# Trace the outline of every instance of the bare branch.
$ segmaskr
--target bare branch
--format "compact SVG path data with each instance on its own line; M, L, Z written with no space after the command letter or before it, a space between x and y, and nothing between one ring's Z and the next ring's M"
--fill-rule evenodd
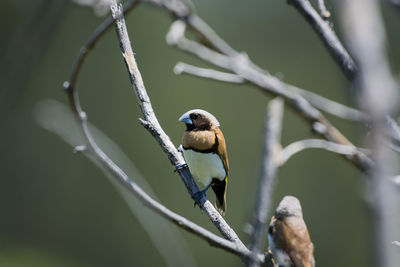
M341 43L334 31L329 24L329 22L321 18L316 10L312 6L308 0L289 0L288 3L294 6L305 18L310 24L316 32L323 42L326 47L333 58L339 65L341 69L350 80L352 80L357 70L356 66L353 60Z
M344 0L338 1L345 35L350 49L359 65L359 69L354 84L359 95L358 103L361 109L370 116L370 134L368 140L372 151L375 164L369 173L371 180L369 197L375 213L374 231L377 265L384 267L389 266L397 266L400 261L400 255L391 244L393 237L400 236L399 228L400 220L399 212L400 198L398 190L388 181L398 170L398 165L392 152L385 144L388 140L387 135L390 129L387 120L388 115L398 109L399 96L398 92L399 86L392 76L386 53L386 37L383 22L377 0Z
M259 182L258 193L256 198L255 217L251 239L251 246L252 256L247 264L249 266L259 266L259 262L257 260L257 256L263 249L265 242L266 233L265 229L268 222L269 209L278 166L278 156L277 151L280 145L280 139L282 123L283 111L283 99L277 98L270 101L267 112L264 129L265 137L264 143L262 175Z
M147 206L158 214L174 223L180 227L198 236L207 241L210 245L221 248L244 258L250 257L250 252L240 241L235 234L224 221L217 211L214 212L219 215L212 218L215 223L220 225L221 232L235 241L235 242L221 238L181 216L173 212L150 197L117 166L100 148L94 140L89 130L87 122L87 115L82 109L80 105L78 93L75 86L79 72L83 63L83 59L87 56L87 52L81 50L72 69L71 78L71 82L69 81L64 83L64 88L68 95L73 113L77 118L84 138L86 143L85 149L78 149L82 152L92 154L102 167L106 170L126 188L136 196ZM141 101L146 101L144 109L147 113L145 114L152 114L151 105L147 95L148 94L139 94ZM213 206L209 201L203 200L202 206L207 214L212 213ZM101 31L96 30L95 38L88 43L93 45L100 38L107 27L102 27ZM159 139L163 141L167 139L170 143L168 136L164 136ZM120 17L122 14L121 6L120 8L116 17ZM259 260L264 263L264 257L260 255ZM183 169L179 170L179 174L185 173ZM177 155L181 157L171 143L171 145L175 150ZM179 163L179 158L175 157L175 161ZM118 19L118 21L123 20L123 17Z
M116 29L121 49L126 65L131 82L135 90L139 103L141 109L145 119L141 121L147 130L148 129L158 142L168 156L171 163L176 167L190 194L194 199L194 196L199 190L190 173L181 154L177 150L161 127L156 117L154 112L140 73L135 60L122 12L122 7L113 2L111 9L113 17L116 19ZM207 199L204 195L199 201L199 206L203 209L213 223L225 238L234 243L236 247L243 251L248 251L235 232L230 227Z
M358 121L362 122L367 120L367 115L356 109L352 108L331 100L319 95L309 91L291 85L287 85L287 89L301 95L315 107L321 110L337 117L353 121ZM174 68L174 73L179 75L182 74L187 74L208 79L212 79L223 82L236 83L244 83L247 81L238 75L219 71L213 69L197 67L186 63L178 62ZM266 91L268 89L260 88Z
M169 44L174 45L182 50L195 55L205 61L233 72L247 81L272 94L283 97L290 106L295 110L313 126L316 124L322 125L323 130L317 133L329 141L344 145L355 146L337 129L315 108L302 96L289 90L289 86L277 78L266 73L252 63L246 55L242 54L237 54L231 57L223 55L208 48L195 41L189 40L184 36L185 30L185 22L178 20L173 23L167 35L167 40ZM363 171L367 173L373 163L364 153L359 151L354 155L345 157Z
M103 167L100 162L93 153L85 153L87 146L77 145L86 143L79 129L80 125L77 122L69 107L55 100L47 99L35 104L33 115L36 121L41 127L58 136L65 142L75 148L85 148L79 153L87 158L104 173L105 176L119 193L128 206L132 213L137 219L147 233L150 239L167 265L172 267L179 266L195 266L195 260L190 249L176 226L145 205L133 194L115 178L112 174ZM134 178L135 183L141 187L146 193L156 201L159 201L147 180L140 173L136 166L115 142L108 137L100 130L88 122L88 126L96 141L106 154L112 157L119 165L129 177Z
M229 73L218 71L213 69L203 68L198 67L188 64L182 62L178 62L175 66L174 69L174 73L178 75L183 74L188 74L199 77L204 78L211 79L223 82L234 83L245 83L245 80L241 77L237 75Z
M332 56L339 65L349 80L352 80L357 73L357 66L336 35L335 31L333 30L328 21L324 21L313 8L308 0L289 0L288 3L293 5L306 19L314 29ZM384 127L388 130L387 133L390 136L396 152L400 149L400 136L395 128L399 129L400 127L389 115L387 122L389 127ZM325 6L323 0L318 0L318 4L321 12L321 5ZM364 115L360 118L368 120L368 116ZM317 104L316 107L320 108Z
M357 148L353 146L342 145L324 140L318 139L307 139L305 140L301 140L290 144L283 149L282 150L279 157L280 165L284 165L292 156L306 149L316 148L323 149L340 154L345 155L351 155L356 154Z

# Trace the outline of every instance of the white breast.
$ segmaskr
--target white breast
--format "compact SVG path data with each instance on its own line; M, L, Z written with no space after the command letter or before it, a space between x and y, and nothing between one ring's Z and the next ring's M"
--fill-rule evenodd
M226 177L226 173L222 161L218 155L214 153L205 153L197 152L193 150L189 149L183 149L183 154L188 166L191 173L196 180L201 183L205 186L208 186L211 182L212 178L216 178L222 181Z

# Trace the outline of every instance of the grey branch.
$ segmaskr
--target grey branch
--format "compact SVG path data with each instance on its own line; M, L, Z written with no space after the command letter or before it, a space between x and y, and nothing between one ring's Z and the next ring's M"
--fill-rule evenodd
M145 118L141 121L143 125L154 137L168 156L171 163L175 166L190 194L194 199L194 194L198 192L199 190L190 173L181 154L177 150L161 127L156 117L146 90L139 70L135 60L122 11L122 7L113 2L111 6L112 15L116 21L116 30L120 45L121 51L123 55L131 82L133 86L139 102L140 107ZM248 251L237 235L226 222L204 195L198 203L205 212L213 223L225 238L228 239L233 246L245 255ZM261 255L258 260L265 261Z
M336 35L335 31L333 30L328 21L324 21L313 8L308 0L289 0L288 3L293 5L306 19L314 29L332 56L339 65L342 71L345 73L349 80L352 80L357 73L357 66L341 42ZM385 127L387 130L387 134L391 137L392 146L396 152L400 150L400 136L398 132L399 127L398 123L389 116L387 122L389 127ZM321 11L321 3L324 7L324 0L317 0ZM364 114L360 118L368 120L368 116ZM315 105L316 107L320 108L319 106Z
M388 141L387 134L389 126L387 122L387 116L398 109L398 103L399 97L398 92L399 86L392 76L386 53L386 36L378 1L374 0L344 0L338 1L343 29L350 49L359 67L359 71L356 76L354 84L359 96L358 103L361 109L369 115L371 130L368 138L375 163L369 174L371 180L369 197L374 211L374 228L375 248L377 260L377 265L384 267L398 266L400 259L400 254L391 244L392 238L400 236L399 226L400 222L399 212L400 198L397 188L393 187L389 180L398 170L398 164L392 151L383 144Z
M84 150L82 145L78 150L82 152L92 154L95 160L129 191L136 196L147 206L163 217L171 221L180 227L198 236L207 241L210 245L221 248L240 256L244 259L250 257L250 252L241 242L233 231L222 218L209 201L202 199L202 207L209 216L213 216L211 219L221 232L228 240L219 237L179 215L173 212L150 197L135 183L102 151L93 138L89 130L87 122L87 114L81 109L76 83L82 66L89 51L102 36L109 27L107 21L100 26L90 38L78 55L72 68L70 79L64 83L64 88L68 96L73 113L77 120L86 143ZM164 133L164 136L157 139L163 141L168 140L170 147L163 147L164 151L169 149L176 153L169 155L170 160L176 162L176 166L185 162ZM142 86L138 95L144 110L151 116L152 111L150 102L145 91L144 86ZM197 188L188 170L183 168L179 170L180 175L193 183L192 189L195 193ZM157 134L159 129L154 128L154 124L142 121L152 133ZM121 7L113 10L118 10L118 21L123 20ZM260 262L265 262L265 257L261 255L259 257ZM130 41L125 37L125 41ZM133 56L132 49L130 55ZM127 60L133 59L129 57Z
M252 256L247 265L254 267L259 266L259 262L257 260L257 256L262 250L264 246L266 237L266 233L265 229L268 223L269 209L278 166L278 150L280 146L280 140L283 112L283 101L281 98L277 98L270 101L267 112L264 128L265 140L264 138L263 161L262 175L259 182L257 195L256 199L255 216L251 238L251 246Z
M323 131L318 132L321 136L330 141L343 145L355 146L337 129L315 108L303 97L299 94L289 90L289 86L277 78L263 71L258 67L244 54L237 53L232 56L227 56L217 52L197 42L187 39L184 35L186 26L184 21L178 20L171 25L170 30L167 35L167 42L172 45L176 46L180 49L196 56L205 61L230 71L246 80L250 83L274 95L283 97L292 108L312 125L318 124L323 126ZM368 172L373 164L372 160L360 151L353 155L346 157L349 160L364 172ZM210 43L214 40L209 39Z
M357 152L357 148L353 146L341 145L335 143L320 139L306 139L304 140L297 141L290 144L283 149L282 150L279 155L279 161L280 165L284 165L292 156L306 149L317 148L322 149L344 155L352 155Z
M333 58L339 65L341 69L350 80L352 80L357 70L356 66L353 60L338 38L336 34L329 24L329 22L322 19L316 10L312 6L308 0L289 0L288 3L294 6L305 18L310 24L316 32L321 39Z
M212 79L223 82L234 83L238 83L240 84L245 82L245 80L241 77L237 75L229 73L218 71L213 69L203 68L198 67L188 64L182 62L179 62L175 65L174 69L174 73L178 75L183 74L188 74L199 77L203 78Z
M334 116L352 121L357 121L362 122L367 120L367 115L356 109L347 106L306 90L297 87L292 85L288 85L287 89L293 91L293 93L299 94L305 98L312 105L317 108ZM235 74L223 72L208 68L203 68L194 66L186 63L178 62L174 68L174 73L178 75L187 74L203 78L211 79L223 82L234 83L243 84L241 83L246 83L246 80L240 76Z
M132 193L124 186L108 171L103 166L93 153L85 153L87 146L77 145L85 143L84 138L81 134L79 127L69 107L64 105L56 100L46 99L35 105L33 113L37 123L45 129L58 136L67 143L81 151L81 154L86 157L105 174L105 176L117 190L146 232L163 259L167 265L172 267L179 266L195 266L195 260L190 250L178 229L171 223L160 216L137 199L136 195ZM134 179L135 183L145 190L147 194L158 202L156 195L147 181L140 173L133 162L124 153L121 148L97 128L88 122L89 129L105 153L110 156L122 166L125 172L129 177Z

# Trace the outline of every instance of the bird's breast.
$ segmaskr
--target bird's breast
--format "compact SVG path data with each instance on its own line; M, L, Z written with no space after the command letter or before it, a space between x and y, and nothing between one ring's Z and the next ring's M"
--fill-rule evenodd
M200 131L186 131L183 136L182 140L182 144L184 148L191 148L198 151L210 151L214 149L216 144L216 137L215 132L208 130L204 130Z
M211 182L213 177L222 181L226 178L226 173L222 161L218 155L214 153L204 153L195 151L191 149L183 149L183 154L188 166L191 173L196 180L201 183L205 186L208 186Z

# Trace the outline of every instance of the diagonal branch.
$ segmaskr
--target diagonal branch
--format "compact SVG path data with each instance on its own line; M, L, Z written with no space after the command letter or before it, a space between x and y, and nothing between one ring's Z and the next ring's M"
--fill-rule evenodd
M84 61L83 59L87 56L87 51L81 50L76 60L71 73L71 80L64 83L64 87L69 99L73 113L77 119L86 144L85 146L79 146L79 151L88 154L93 155L94 159L119 182L132 193L145 205L161 216L167 219L182 228L196 235L205 240L211 245L220 248L244 258L248 258L251 252L239 241L234 242L221 238L183 217L175 213L156 201L147 194L134 182L127 176L125 172L116 165L102 150L97 144L90 133L87 121L87 116L80 106L78 91L76 89L76 83L79 72ZM99 37L90 40L90 48L100 38L107 27L102 27L101 31L96 30L95 35ZM260 255L258 258L261 263L265 261L265 257ZM227 230L224 234L230 233ZM225 226L224 224L221 228Z
M355 146L337 129L315 108L302 96L289 90L289 86L277 78L264 72L258 67L244 54L237 54L234 56L227 56L219 53L204 46L197 42L187 39L184 35L186 26L183 21L177 20L172 25L167 35L167 40L169 44L177 46L180 49L196 56L205 61L230 71L234 73L263 90L265 90L274 95L283 97L287 104L310 123L313 130L327 140L343 145ZM364 172L368 172L371 168L373 164L372 160L362 152L358 151L353 155L346 156L347 159Z
M264 129L265 137L264 143L262 175L259 182L258 193L256 199L255 218L253 225L253 231L251 237L251 246L252 256L246 266L259 266L259 262L257 260L257 256L262 250L265 243L265 239L266 233L265 229L268 222L268 213L273 189L275 182L276 175L278 167L277 150L280 145L280 139L282 123L283 111L283 99L277 98L270 101L267 112Z
M367 120L367 115L358 110L344 105L314 93L297 87L292 85L288 85L287 89L294 93L299 94L305 98L312 105L317 108L334 116L352 121L357 121L362 122ZM197 67L186 63L178 62L174 68L174 73L178 75L185 74L191 75L203 78L216 80L221 82L236 83L241 84L246 83L246 80L240 76L235 74L218 71L213 69ZM267 92L268 92L266 88L261 88Z
M199 190L193 179L183 158L161 127L156 117L154 112L135 59L128 34L122 10L122 6L118 6L114 0L111 8L112 14L116 22L116 30L121 49L128 72L130 80L133 86L139 102L144 118L141 122L145 128L149 131L158 142L181 177L190 195L194 198L194 196ZM246 248L237 235L231 228L204 195L203 195L198 204L205 212L213 223L225 238L233 242L236 246L242 250L248 250Z
M357 68L353 60L338 38L334 30L330 26L328 21L324 20L312 6L308 0L288 0L288 3L294 6L305 18L310 24L319 36L333 58L339 65L341 69L351 81L354 77L355 73L357 72Z

